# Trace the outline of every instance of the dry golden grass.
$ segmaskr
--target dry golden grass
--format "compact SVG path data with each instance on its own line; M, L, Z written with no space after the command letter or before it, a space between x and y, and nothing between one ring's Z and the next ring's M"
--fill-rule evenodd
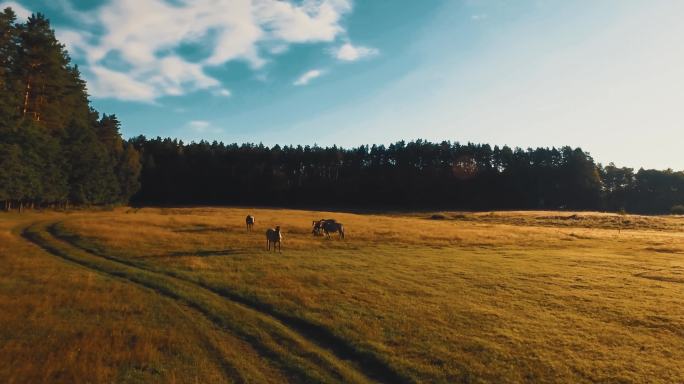
M0 342L0 383L81 382L173 383L204 382L226 382L227 375L238 365L245 376L261 381L282 382L283 377L265 367L259 367L259 358L248 344L222 332L181 303L166 299L150 291L52 257L19 237L19 230L32 221L64 216L27 214L23 215L0 215Z
M58 371L82 381L217 381L251 381L522 382L684 382L684 217L617 216L609 214L552 212L436 213L376 215L269 209L148 209L90 213L1 216L0 262L9 267L0 274L0 309L13 308L0 313L0 358L14 363L0 369L0 379L19 379L30 374L39 382ZM332 217L346 224L346 240L312 237L311 220ZM277 225L284 229L283 253L267 253L264 229ZM43 219L47 225L29 230L48 250L41 250L18 236L21 227ZM250 212L257 217L255 232L245 233L244 218ZM31 348L40 333L54 335L56 342ZM55 357L68 356L71 345L89 352L68 360ZM62 253L85 265L70 265L49 252ZM85 368L97 365L96 376ZM130 334L139 337L130 345Z

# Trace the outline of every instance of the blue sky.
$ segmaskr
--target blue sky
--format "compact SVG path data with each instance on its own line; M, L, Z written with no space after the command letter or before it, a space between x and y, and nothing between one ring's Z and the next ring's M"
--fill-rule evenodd
M123 135L170 136L188 141L200 139L273 144L354 145L416 139L467 141L516 146L582 146L600 162L636 167L684 169L680 146L684 138L684 22L684 2L677 0L517 0L292 0L16 0L0 4L13 6L22 17L30 11L46 13L87 80L93 104L101 112L117 114L123 122Z

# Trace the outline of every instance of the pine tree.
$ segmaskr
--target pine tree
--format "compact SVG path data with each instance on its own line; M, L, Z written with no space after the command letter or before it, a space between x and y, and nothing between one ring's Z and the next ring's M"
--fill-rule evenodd
M16 139L22 150L22 161L24 168L25 185L24 202L31 205L35 203L56 203L66 199L68 191L64 161L61 150L59 141L50 135L46 128L30 120L24 120L16 133Z
M7 129L9 125L13 123L16 116L17 108L17 100L15 88L15 81L12 75L13 61L16 56L17 50L17 29L15 26L16 16L10 8L7 8L0 13L0 130Z
M60 203L70 200L78 204L101 204L125 201L139 189L138 179L140 172L139 155L133 146L125 147L119 131L120 124L114 115L104 115L100 120L99 113L90 107L86 87L77 66L72 66L70 58L63 45L58 42L47 18L41 14L32 15L24 24L17 24L14 12L8 8L0 13L0 156L0 199L5 205L44 204Z
M116 116L103 114L101 119L96 124L97 137L107 150L113 159L118 159L121 155L123 151L123 141L120 132L120 123Z
M139 152L134 148L132 144L125 144L124 148L117 167L117 174L120 187L120 202L127 202L140 188L140 180L139 182L142 167Z
M4 202L2 207L6 210L12 209L12 202L20 200L23 196L24 186L22 182L25 180L24 174L24 167L22 163L22 151L19 145L6 143L0 141L0 201Z
M16 75L21 82L21 116L41 123L52 130L65 127L64 115L68 115L71 111L63 105L63 97L69 93L69 86L75 84L69 84L70 77L69 58L65 51L64 46L57 41L48 21L43 14L38 13L29 17L26 23L18 25L18 38L19 48L16 60L14 64Z
M108 154L104 146L97 138L94 131L88 127L74 121L68 126L63 146L69 166L69 200L74 203L87 205L115 203L120 195L120 188Z

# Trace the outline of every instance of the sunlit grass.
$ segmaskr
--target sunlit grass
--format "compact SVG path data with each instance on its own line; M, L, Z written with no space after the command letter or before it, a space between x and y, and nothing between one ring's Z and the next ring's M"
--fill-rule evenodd
M558 212L434 213L377 215L268 209L148 209L64 215L2 216L5 265L15 266L3 278L0 289L3 306L30 305L24 316L47 316L55 323L66 323L61 339L73 331L74 311L88 314L109 313L76 343L102 345L107 338L96 325L140 333L146 343L132 348L109 341L112 357L94 349L90 354L112 368L100 372L102 378L119 377L124 361L157 362L160 373L144 371L145 377L174 377L183 382L192 377L232 376L216 362L238 360L233 369L260 381L293 378L284 366L263 361L239 332L213 329L217 326L174 300L57 260L8 232L10 228L41 219L54 223L51 234L78 248L121 261L151 273L150 278L162 281L164 275L218 293L276 319L298 319L325 330L357 352L381 360L403 380L425 382L597 382L683 382L684 366L679 362L684 355L684 219L680 217L650 217ZM347 239L314 237L311 233L311 220L331 217L345 223ZM283 253L267 253L264 230L279 224L284 232ZM193 348L202 351L202 334L223 341L219 361L208 352L185 354ZM2 319L25 344L35 323L20 324L19 318ZM37 361L65 348L62 344L48 347L23 366L38 372ZM338 371L357 370L366 376L370 365L351 360ZM251 212L257 220L254 232L247 234L243 218ZM207 324L189 333L177 324L197 320ZM83 374L76 362L65 361L63 369L73 375ZM17 347L0 353L12 359L30 353ZM182 346L163 347L165 338L185 338ZM238 357L227 352L233 344L246 351ZM114 301L117 289L129 295ZM216 311L228 304L216 299ZM30 279L44 279L38 289ZM61 296L40 296L61 290ZM19 372L9 368L0 377ZM254 370L260 364L271 369ZM172 316L180 310L186 317ZM195 364L194 371L182 364ZM32 255L29 264L23 254Z
M50 256L20 238L9 230L14 226L22 227L37 219L56 218L56 215L0 215L0 323L0 381L12 383L71 382L221 382L230 370L229 366L252 367L251 372L243 368L246 377L265 378L259 371L257 356L246 343L222 332L206 320L199 318L186 307L152 292L91 270L84 269Z

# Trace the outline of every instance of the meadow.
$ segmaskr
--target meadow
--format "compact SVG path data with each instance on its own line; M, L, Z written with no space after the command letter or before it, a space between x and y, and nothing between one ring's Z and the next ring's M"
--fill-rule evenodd
M492 212L350 213L276 209L217 208L120 208L110 211L0 213L0 367L0 382L75 382L266 383L301 382L464 383L539 382L684 383L684 216L644 216L570 212ZM311 236L311 221L332 217L345 224L346 239ZM266 252L265 229L280 224L284 236L281 253ZM256 216L255 231L246 232L244 218L248 213Z

